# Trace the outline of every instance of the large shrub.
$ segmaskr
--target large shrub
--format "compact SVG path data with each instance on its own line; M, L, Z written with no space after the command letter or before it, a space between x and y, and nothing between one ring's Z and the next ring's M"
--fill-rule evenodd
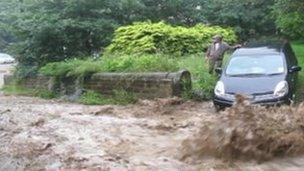
M163 22L156 23L146 22L137 22L132 25L120 27L115 31L114 38L110 46L108 46L106 52L109 53L121 53L125 54L144 53L153 53L176 54L176 55L193 54L198 53L206 49L209 43L212 36L216 34L220 34L224 36L226 41L229 43L234 43L237 38L233 30L229 28L222 28L218 26L208 26L201 24L189 28L185 27L177 26L178 27L171 26Z

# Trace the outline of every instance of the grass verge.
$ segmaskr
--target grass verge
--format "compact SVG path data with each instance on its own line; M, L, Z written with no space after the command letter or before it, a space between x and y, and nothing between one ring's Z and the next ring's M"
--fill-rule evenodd
M105 105L109 104L122 105L126 105L135 103L137 100L137 99L134 94L128 92L123 90L116 90L114 91L112 96L104 96L99 93L90 90L86 92L80 97L79 102L86 105Z
M43 67L39 71L40 73L49 76L65 77L74 76L83 76L94 73L101 72L171 72L179 70L178 65L175 63L178 59L170 57L166 55L152 55L146 54L144 55L122 55L104 56L97 60L88 59L86 60L79 60L79 59L60 62L50 63Z
M304 101L304 69L304 42L293 42L292 45L292 47L297 57L299 65L300 66L302 67L302 71L300 72L299 73L299 78L297 88L296 96L296 100L297 102L301 102Z
M45 99L53 99L57 97L58 96L54 93L50 91L41 89L31 89L25 88L19 85L7 85L2 88L2 92L3 91L5 95L17 95L28 96L32 96L39 97Z

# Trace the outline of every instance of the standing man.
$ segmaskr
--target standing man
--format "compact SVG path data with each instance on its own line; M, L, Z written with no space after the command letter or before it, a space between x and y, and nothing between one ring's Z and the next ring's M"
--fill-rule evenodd
M225 42L223 42L223 37L219 35L215 35L212 39L212 43L208 48L207 52L206 53L206 61L208 61L209 65L209 73L212 74L216 68L220 67L222 66L222 62L225 52L229 50L234 50L241 47L241 45L231 46L229 45Z

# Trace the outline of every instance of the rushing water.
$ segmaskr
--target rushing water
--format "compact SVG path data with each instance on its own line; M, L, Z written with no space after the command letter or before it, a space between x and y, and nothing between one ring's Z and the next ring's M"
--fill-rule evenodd
M82 169L91 170L174 170L300 170L304 168L304 157L274 159L260 164L254 161L238 161L230 162L218 159L211 155L198 156L194 155L204 142L194 143L197 139L201 140L199 132L203 125L215 123L220 114L214 113L211 103L202 103L188 102L180 104L179 99L164 99L152 101L140 101L137 105L121 106L86 106L58 101L48 101L35 98L7 96L0 96L0 171L15 170L65 170L69 169L78 170ZM191 148L183 148L186 141L193 142ZM185 159L186 153L190 155Z

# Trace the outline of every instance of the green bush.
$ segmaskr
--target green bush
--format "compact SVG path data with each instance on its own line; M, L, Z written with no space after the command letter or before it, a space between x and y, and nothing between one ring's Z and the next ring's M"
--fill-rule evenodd
M137 102L137 97L132 93L128 92L125 90L114 90L113 94L112 99L114 103L114 104L123 105L132 104Z
M80 103L87 105L100 105L107 104L110 102L106 99L100 94L93 91L88 91L82 95L79 100Z
M74 59L72 60L57 62L49 63L43 67L40 68L39 73L40 73L47 76L62 77L76 77L83 76L87 75L91 73L95 73L101 70L100 65L100 63L96 61L94 61L90 59L86 60Z
M218 26L208 26L201 24L189 28L180 26L174 27L164 23L164 22L155 23L147 22L137 22L132 25L120 27L115 31L113 39L111 45L107 47L106 54L109 53L135 54L140 53L156 53L180 55L188 54L192 54L199 53L206 49L209 43L212 36L216 34L220 34L224 36L226 41L229 43L235 43L237 38L234 32L231 28L222 28Z
M35 92L34 94L34 90L27 89L23 87L18 85L13 84L11 85L6 85L1 89L4 93L6 95L15 95L30 96L34 96Z
M125 105L134 103L138 100L137 99L132 93L127 92L124 90L114 90L113 95L111 96L104 96L99 93L90 90L85 93L80 97L79 102L88 105L104 105L108 104Z
M179 59L178 62L179 68L183 69L187 69L191 74L193 86L193 90L189 92L185 92L187 93L182 96L188 99L207 100L212 98L214 86L217 80L215 76L208 73L208 66L205 62L204 57L203 59L204 54L202 52L201 54L189 55Z
M71 76L74 77L84 76L95 73L100 72L146 72L177 71L179 68L176 63L176 59L163 55L149 55L146 54L142 55L132 55L114 56L116 55L109 56L105 56L98 60L70 60L62 62L58 62L50 63L43 67L39 71L40 73L48 76L63 77Z
M45 99L53 99L58 97L58 96L57 94L53 92L48 90L44 90L40 89L41 90L35 90L34 93L35 91L34 96L35 96Z

